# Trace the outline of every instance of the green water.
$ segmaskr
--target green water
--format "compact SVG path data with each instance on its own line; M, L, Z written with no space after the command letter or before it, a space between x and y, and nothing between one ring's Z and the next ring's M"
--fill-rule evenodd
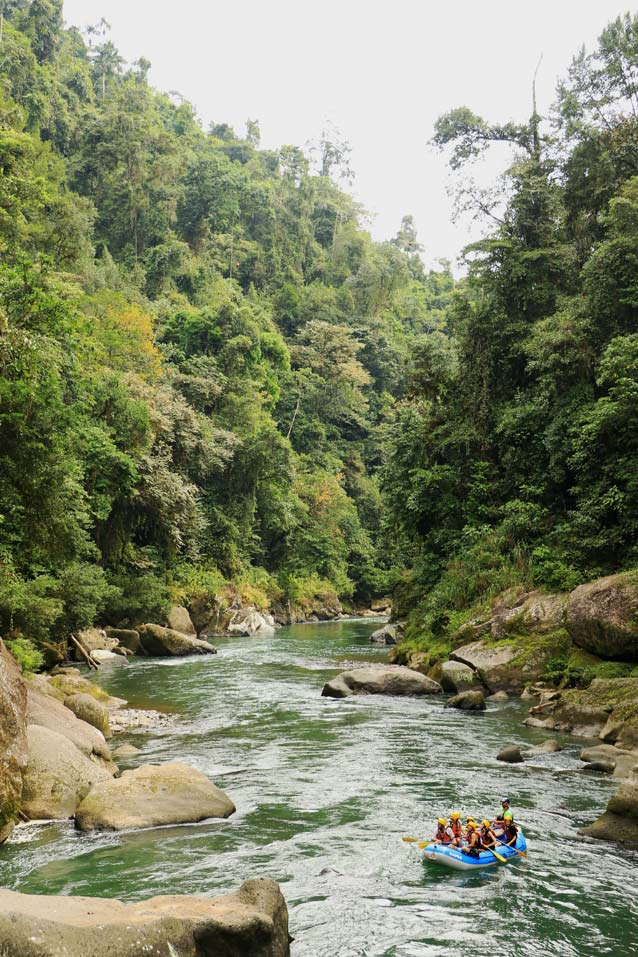
M638 853L576 837L577 828L601 812L614 786L607 779L577 772L580 743L566 738L563 752L541 756L532 764L505 767L494 760L503 743L539 743L545 736L522 727L523 703L507 702L478 715L443 709L443 700L364 697L338 701L319 697L324 681L353 662L385 659L385 649L369 645L368 635L378 623L346 622L288 627L269 640L218 640L219 655L192 659L136 661L127 667L103 668L99 679L110 691L143 708L155 705L176 712L173 728L118 737L143 749L136 764L180 759L203 770L232 796L238 812L226 822L108 835L81 835L67 824L20 830L14 842L0 848L0 884L25 892L100 895L135 900L162 893L215 894L236 888L246 877L267 876L279 881L289 905L294 957L418 957L462 952L468 955L629 955L638 953L638 901L635 888ZM495 813L502 792L510 793L516 817L523 823L530 846L529 861L469 875L426 867L400 836L428 837L440 812Z

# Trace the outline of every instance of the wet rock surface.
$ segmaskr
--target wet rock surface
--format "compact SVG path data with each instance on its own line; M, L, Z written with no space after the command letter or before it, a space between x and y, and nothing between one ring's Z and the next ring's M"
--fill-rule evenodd
M274 880L246 880L237 892L213 899L191 896L163 896L133 904L101 898L31 896L0 889L0 935L3 957L141 957L146 954L158 957L289 957L288 915L285 900Z
M440 684L420 673L399 665L376 666L373 665L342 673L326 683L321 694L326 697L342 698L354 695L368 694L416 696L438 694L442 690Z
M27 689L17 664L0 638L0 844L8 837L12 830L19 811L22 789L22 780L27 761Z

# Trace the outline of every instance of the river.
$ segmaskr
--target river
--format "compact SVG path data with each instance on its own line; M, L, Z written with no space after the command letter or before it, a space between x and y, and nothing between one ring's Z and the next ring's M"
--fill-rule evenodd
M179 759L204 771L233 797L238 811L229 821L128 833L81 835L67 823L21 829L0 851L0 884L27 893L112 896L131 901L163 893L219 894L234 889L247 877L268 876L280 882L289 906L293 957L435 957L439 955L610 955L624 957L638 952L637 852L577 837L577 828L601 812L614 786L604 777L578 772L581 741L565 738L562 753L544 754L522 766L497 764L494 756L504 743L535 744L548 735L522 727L525 704L516 700L491 706L483 715L444 710L442 698L357 697L342 701L320 698L323 682L352 663L385 660L386 649L370 645L368 635L379 623L350 621L284 628L271 639L220 639L217 657L135 660L127 667L103 667L99 680L107 690L139 707L155 707L175 713L174 725L155 731L117 736L143 750L128 766ZM524 827L530 847L528 860L469 875L425 866L401 835L429 838L436 816L454 811L493 816L505 791L511 796L515 817Z

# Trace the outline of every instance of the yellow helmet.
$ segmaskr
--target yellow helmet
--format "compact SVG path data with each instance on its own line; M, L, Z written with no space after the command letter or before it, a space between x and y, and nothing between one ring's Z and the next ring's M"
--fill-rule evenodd
M475 823L475 819L471 815L467 817L467 823L471 823L469 822Z
M483 827L490 828L491 826L491 822L488 820L483 820L482 823Z
M468 830L472 830L476 828L476 823L472 820L468 820L466 826Z
M444 818L439 818L437 821L437 823L441 825L445 825L447 824L447 820Z
M452 820L458 820L461 818L461 814L458 812L453 812L450 816Z

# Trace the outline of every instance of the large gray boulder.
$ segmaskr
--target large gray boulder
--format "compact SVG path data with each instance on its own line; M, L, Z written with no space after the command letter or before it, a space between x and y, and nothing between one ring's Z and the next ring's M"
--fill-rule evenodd
M111 755L103 734L91 725L75 716L72 711L53 698L43 695L29 686L27 698L27 719L29 724L47 728L67 738L84 754L92 760L114 773L116 769L111 763Z
M605 764L609 766L609 772L617 779L629 779L638 767L638 752L632 751L626 751L607 744L603 744L583 749L580 754L580 759L589 764Z
M74 814L78 806L94 784L111 778L110 773L92 761L67 738L44 727L32 725L27 727L28 761L24 774L21 810L30 819L67 819Z
M389 645L397 645L397 625L389 623L374 631L370 636L369 640L374 643Z
M85 649L91 654L95 651L102 650L111 651L117 646L118 642L115 638L109 635L106 630L95 628L88 628L78 633L77 637ZM81 661L85 661L76 648L74 652L76 660Z
M109 713L106 707L89 694L81 693L68 696L65 700L64 705L71 710L77 718L88 723L97 729L108 739L111 735L109 720Z
M538 591L523 593L511 590L501 595L487 616L467 622L459 630L456 637L459 643L466 643L486 637L502 639L510 635L533 634L542 634L563 627L568 596L564 594L548 594Z
M322 690L322 695L327 697L342 698L354 695L373 694L408 696L420 696L440 693L442 689L439 683L407 667L396 665L372 665L349 671L343 672L327 683Z
M482 691L478 690L469 690L460 693L448 699L445 705L446 708L453 708L466 711L482 711L486 709L486 704L485 697Z
M609 800L606 811L591 825L582 829L579 833L602 840L638 845L638 777L635 772L628 780L622 782L618 790Z
M289 957L288 915L285 901L275 881L261 879L245 881L238 892L211 899L191 896L161 896L133 904L124 904L116 899L24 895L0 889L0 940L4 957L155 957Z
M138 629L141 645L146 654L153 657L163 657L210 654L216 654L216 649L206 641L188 636L172 629L153 624L143 624Z
M638 572L628 572L607 577L579 586L569 596L566 613L567 629L574 643L582 649L604 658L627 661L638 661Z
M459 693L468 690L477 689L482 689L482 684L476 672L468 665L459 661L450 660L445 662L441 665L440 674L440 682L444 691Z
M7 839L12 830L20 808L23 773L27 763L26 711L27 707L27 689L19 667L0 638L0 843Z
M125 629L108 627L104 630L108 636L116 640L119 646L126 648L135 654L141 653L141 646L139 632L135 629Z
M274 619L270 616L266 616L262 614L254 609L240 609L231 620L227 628L229 635L248 637L271 637L275 634Z
M499 761L507 763L522 763L524 760L520 747L515 745L509 745L499 751L496 758Z
M196 637L196 631L188 611L184 606L172 606L167 617L167 626L171 629L181 633L192 637Z
M506 643L491 646L482 639L455 649L450 654L450 659L469 666L477 675L490 692L502 690L512 693L520 693L528 682L542 673L542 668L527 664L521 664L519 660L520 651L513 645Z
M105 781L94 787L78 808L76 815L76 826L82 831L137 829L171 824L194 823L210 818L228 818L237 808L228 796L199 771L179 762L171 762L163 765L149 765L125 772L118 778Z

